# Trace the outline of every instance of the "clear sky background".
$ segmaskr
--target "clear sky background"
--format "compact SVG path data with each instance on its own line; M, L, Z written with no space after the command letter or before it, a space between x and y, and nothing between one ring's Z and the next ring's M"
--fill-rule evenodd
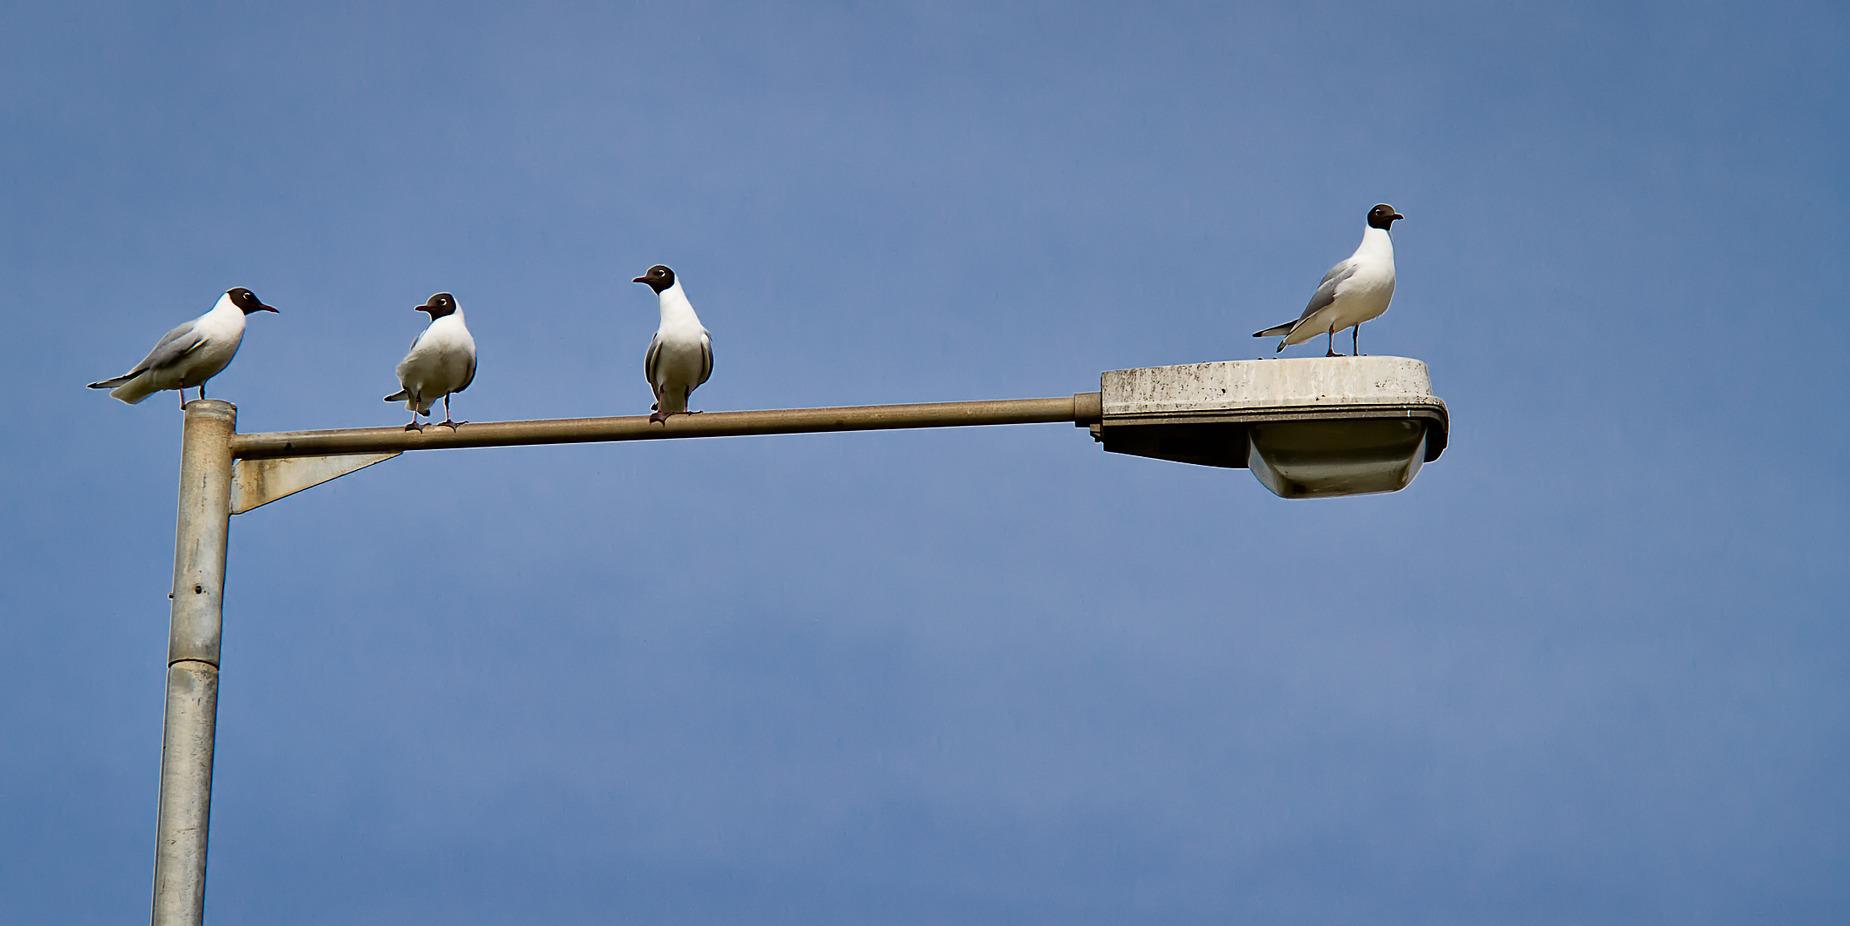
M1450 450L1402 494L1316 502L1276 500L1245 474L1106 454L1067 426L455 452L402 458L232 522L208 916L220 923L1638 923L1842 923L1850 906L1850 521L1845 231L1850 17L1844 4L931 4L9 5L0 14L0 284L10 346L0 598L8 663L0 726L0 922L118 924L147 912L180 418L170 393L131 409L81 385L130 366L160 333L242 283L284 311L254 319L238 361L211 385L250 430L398 424L392 367L424 320L410 308L436 289L457 293L482 351L479 377L455 407L472 420L646 413L641 367L656 302L629 279L658 260L675 266L716 341L717 369L695 406L716 409L1062 395L1095 388L1102 369L1269 355L1249 332L1295 316L1323 271L1355 245L1372 202L1396 204L1399 293L1362 348L1426 359L1454 418Z

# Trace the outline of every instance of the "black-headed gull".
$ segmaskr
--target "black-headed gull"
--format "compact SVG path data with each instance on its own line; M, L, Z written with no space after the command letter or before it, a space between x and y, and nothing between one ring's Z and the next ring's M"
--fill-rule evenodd
M660 322L645 356L645 374L655 398L650 421L665 422L671 414L690 413L687 406L693 391L708 380L713 370L713 357L710 335L701 323L672 269L658 263L632 282L648 285L659 296Z
M1255 332L1255 337L1283 336L1277 349L1310 340L1320 333L1330 336L1325 357L1341 356L1333 351L1333 333L1347 328L1352 329L1352 348L1359 356L1359 325L1381 315L1388 309L1395 287L1395 263L1389 229L1393 222L1404 218L1393 206L1383 203L1370 208L1362 241L1351 256L1334 266L1326 273L1298 320Z
M414 340L407 354L395 367L402 389L383 399L388 402L404 401L413 416L405 430L422 430L418 415L429 415L433 404L441 397L445 410L445 420L437 424L454 429L464 422L452 421L449 397L464 390L471 384L477 368L477 355L475 343L465 324L463 312L452 294L439 291L413 310L430 314L430 323Z
M221 296L210 311L167 332L147 355L126 374L87 385L93 389L111 389L112 396L128 404L136 404L158 391L169 389L180 390L180 407L185 408L184 389L197 387L203 400L205 383L227 367L239 349L245 328L245 316L259 311L278 312L275 307L265 304L249 289L236 286Z

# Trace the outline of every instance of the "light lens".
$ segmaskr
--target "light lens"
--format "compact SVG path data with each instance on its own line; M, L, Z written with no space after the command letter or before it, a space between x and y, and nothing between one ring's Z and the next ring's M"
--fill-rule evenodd
M1260 482L1276 495L1286 498L1310 498L1398 491L1412 482L1426 456L1426 421L1414 418L1254 423L1249 428L1250 453L1248 465Z

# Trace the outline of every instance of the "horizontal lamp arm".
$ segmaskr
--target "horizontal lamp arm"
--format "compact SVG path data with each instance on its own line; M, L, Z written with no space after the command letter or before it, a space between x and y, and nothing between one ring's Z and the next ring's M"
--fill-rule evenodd
M762 410L673 415L663 424L642 416L467 423L456 429L429 424L420 432L395 427L235 434L231 437L232 455L240 460L317 455L640 440L1047 423L1069 423L1087 427L1100 421L1100 393L1090 392L1066 397L912 404Z

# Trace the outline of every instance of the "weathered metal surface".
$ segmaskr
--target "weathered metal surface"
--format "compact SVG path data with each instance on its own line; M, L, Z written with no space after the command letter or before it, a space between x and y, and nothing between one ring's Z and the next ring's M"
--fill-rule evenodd
M219 668L197 660L183 660L169 665L163 729L156 854L151 919L153 926L200 926L203 914Z
M1444 402L1432 393L1428 370L1422 361L1399 357L1342 357L1301 359L1230 361L1110 371L1101 375L1101 422L1092 432L1108 451L1204 465L1247 468L1255 426L1323 422L1394 420L1418 422L1419 431L1414 442L1426 463L1438 458L1448 444L1449 416ZM1360 441L1370 430L1363 424L1354 431Z
M1107 419L1180 413L1188 414L1239 409L1247 411L1283 407L1354 407L1358 405L1430 404L1444 407L1432 392L1429 371L1423 362L1410 358L1386 356L1307 358L1215 362L1110 371L1101 375L1102 416Z
M233 494L231 514L239 514L397 456L398 452L344 454L239 460L233 467Z
M202 922L222 618L222 602L231 496L231 437L235 429L236 407L219 400L197 400L186 405L179 489L161 765L151 922L159 926L196 926Z
M1068 422L1087 426L1096 420L1096 393L1073 396L1053 398L704 413L672 416L666 423L652 423L647 416L470 423L455 429L431 425L421 432L392 428L256 433L235 436L232 452L241 459L479 447L687 438Z
M230 510L232 461L228 443L235 429L236 410L230 403L217 400L196 400L186 405L180 473L171 613L169 663L188 658L218 665L222 610L222 594Z

